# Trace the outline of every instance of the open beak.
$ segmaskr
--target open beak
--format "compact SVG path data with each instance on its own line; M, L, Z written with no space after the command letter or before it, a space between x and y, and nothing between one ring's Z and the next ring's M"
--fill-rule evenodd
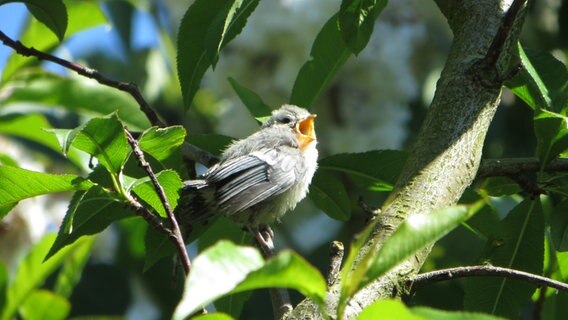
M314 121L317 115L315 114L310 114L309 116L305 118L298 122L296 126L296 130L299 135L300 140L304 143L301 144L306 144L315 140L316 140L316 136L314 126Z

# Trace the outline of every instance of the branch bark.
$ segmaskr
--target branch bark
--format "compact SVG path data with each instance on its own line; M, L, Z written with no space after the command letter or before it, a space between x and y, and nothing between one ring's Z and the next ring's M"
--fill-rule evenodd
M561 291L568 292L568 284L545 277L522 271L506 268L488 265L484 265L480 266L475 266L459 267L439 270L431 272L416 275L407 281L407 286L413 291L421 287L432 283L460 278L475 277L503 277L520 280L544 287L550 287Z
M454 35L454 40L443 71L437 85L436 93L420 132L395 188L383 206L377 226L358 255L359 262L368 252L376 252L403 221L410 215L427 214L437 209L454 205L474 179L479 166L484 139L500 100L502 75L507 73L512 60L512 50L515 46L522 21L523 11L508 11L512 4L512 0L474 0L450 1L438 0L440 8L446 17ZM378 299L400 295L406 278L418 272L431 249L427 247L357 293L350 301L345 311L344 318L354 318L367 306ZM290 319L301 319L307 315L314 319L323 319L320 314L309 313L315 309L312 301L305 300L295 308ZM338 284L329 289L327 305L330 315L335 313L340 288ZM496 60L490 51L500 47ZM520 12L521 20L516 17Z

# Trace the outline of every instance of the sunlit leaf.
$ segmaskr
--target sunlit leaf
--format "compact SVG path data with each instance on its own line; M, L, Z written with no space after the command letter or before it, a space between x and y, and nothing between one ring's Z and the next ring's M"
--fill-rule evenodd
M167 213L161 200L157 193L155 188L149 177L145 177L138 180L134 185L133 190L136 195L155 210L162 217L167 217ZM170 170L165 170L155 174L158 181L164 190L167 199L172 210L176 208L179 197L179 190L182 186L182 182L177 172Z
M479 313L475 313L459 311L451 311L441 310L425 307L415 307L411 309L411 310L414 315L419 316L423 319L442 320L506 320L503 318L491 315Z
M356 55L360 53L366 46L372 34L376 20L379 15L385 7L388 1L386 0L343 0L341 6L338 17L338 26L343 40L351 51Z
M544 166L563 152L568 149L568 117L564 116L560 114L544 110L535 111L534 124L534 128L537 139L537 153Z
M20 308L21 313L24 319L51 319L49 320L67 319L71 308L71 304L66 299L47 290L34 290L28 296L23 304Z
M248 17L256 6L259 0L230 0L218 1L198 0L191 5L182 19L178 34L177 68L183 97L185 111L189 108L198 89L202 78L206 70L215 63L220 50L237 35L242 31Z
M356 318L358 320L391 319L404 320L420 320L424 319L424 318L413 315L405 305L401 301L395 300L379 300L366 307Z

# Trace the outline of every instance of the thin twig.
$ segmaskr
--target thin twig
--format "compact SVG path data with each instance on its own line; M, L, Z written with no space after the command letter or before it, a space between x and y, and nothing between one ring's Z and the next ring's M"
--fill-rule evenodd
M503 17L499 28L488 50L484 59L487 66L496 66L498 60L502 53L505 46L506 41L513 28L514 23L518 14L524 5L527 0L514 0L508 10Z
M135 84L117 81L107 78L96 70L83 66L38 50L32 47L28 47L24 45L19 41L13 40L0 30L0 39L5 45L10 47L23 56L33 56L40 60L49 61L64 67L88 78L93 79L102 84L120 90L129 94L134 98L140 107L141 110L146 116L152 125L162 127L165 125L159 118L155 111L151 108L142 95L139 89Z
M344 255L344 246L342 242L338 241L333 241L330 245L330 263L328 268L327 279L327 284L329 288L335 283L340 280L340 270Z
M179 226L163 189L149 164L145 159L142 151L138 145L137 141L133 138L129 131L125 128L124 132L128 141L132 148L134 153L138 160L141 166L146 172L152 182L166 212L171 225L173 236L174 234L173 240L181 260L186 275L188 275L191 269L191 263L185 247L183 239Z
M568 284L551 279L543 276L537 275L522 271L502 267L486 265L482 265L478 266L471 266L451 268L424 273L416 275L407 281L407 285L414 290L419 287L436 282L445 281L458 278L477 277L504 277L524 281L540 286L547 286L561 291L568 292Z
M134 209L137 214L143 218L153 227L157 230L169 236L169 237L173 237L174 235L171 230L166 226L164 224L156 215L149 211L146 207L142 206L138 200L131 196L127 195L127 200L130 206Z

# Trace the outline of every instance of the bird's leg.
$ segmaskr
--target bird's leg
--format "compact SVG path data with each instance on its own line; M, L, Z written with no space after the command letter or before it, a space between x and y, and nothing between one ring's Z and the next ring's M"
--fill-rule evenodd
M267 225L261 225L257 226L248 226L249 230L254 237L257 243L265 258L268 259L274 256L275 254L274 241L273 243L274 234L271 228Z

